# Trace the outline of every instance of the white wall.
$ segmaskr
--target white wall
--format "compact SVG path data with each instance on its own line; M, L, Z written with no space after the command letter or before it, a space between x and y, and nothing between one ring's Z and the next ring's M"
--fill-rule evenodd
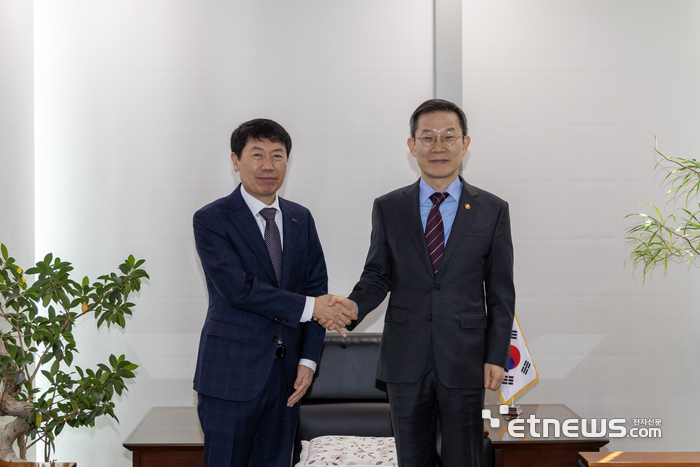
M11 0L0 0L0 243L5 244L17 264L25 268L33 265L34 253L34 168L33 147L34 143L33 126L33 9L32 2L19 2ZM9 423L13 418L0 418L0 424Z
M697 131L700 121L700 5L696 2L627 1L603 2L537 1L463 1L463 59L464 105L471 122L472 143L465 175L471 182L510 200L516 258L517 312L542 381L523 398L522 403L565 403L584 418L662 418L663 439L613 440L609 450L668 451L697 450L700 433L690 406L697 397L700 378L694 369L700 354L697 337L700 270L672 264L666 277L658 271L644 283L624 262L631 249L623 240L632 222L625 214L651 211L637 203L652 202L671 213L673 204L665 205L662 177L655 174L654 134L658 136L660 150L671 156L695 158L698 152Z
M77 461L79 465L130 465L131 455L120 444L152 406L194 406L196 398L191 387L198 341L207 306L205 283L193 243L191 219L195 209L230 192L237 183L230 161L229 135L239 123L258 116L276 119L289 130L294 143L283 196L306 205L314 213L327 258L332 291L347 294L360 274L369 242L372 199L386 191L413 182L419 174L407 151L408 119L414 107L431 96L433 88L432 1L392 2L257 1L253 2L206 1L97 2L88 0L66 2L36 1L36 111L37 254L51 251L74 263L78 277L103 273L131 254L144 259L152 279L138 297L136 311L126 330L94 333L92 323L83 323L79 330L82 364L122 352L141 366L127 396L116 406L121 425L102 420L99 430L62 432L56 458ZM381 330L381 314L368 321L370 328ZM102 449L85 450L86 442Z
M0 0L0 242L4 243L18 264L27 267L33 264L34 252L34 168L33 149L34 145L33 124L34 111L33 102L33 11L32 2L19 2L11 0Z

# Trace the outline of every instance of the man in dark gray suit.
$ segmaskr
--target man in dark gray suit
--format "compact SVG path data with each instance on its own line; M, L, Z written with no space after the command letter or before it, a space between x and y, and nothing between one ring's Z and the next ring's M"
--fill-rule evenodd
M410 119L411 136L407 143L421 170L421 180L376 199L373 207L371 243L361 278L348 298L336 297L332 300L358 313L358 321L347 328L352 329L391 293L386 314L376 378L387 383L400 467L434 467L436 463L436 428L439 419L442 436L441 458L446 467L480 465L483 440L482 408L485 388L496 390L502 383L509 356L510 334L514 312L513 255L508 204L496 196L466 183L457 173L470 142L464 112L452 102L432 99L418 107Z

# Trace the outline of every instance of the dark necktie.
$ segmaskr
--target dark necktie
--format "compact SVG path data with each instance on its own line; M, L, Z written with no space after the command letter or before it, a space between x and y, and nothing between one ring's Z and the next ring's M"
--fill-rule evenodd
M428 215L425 231L425 236L429 251L434 272L437 273L441 258L444 252L444 227L441 214L439 209L440 205L447 197L447 193L441 193L435 192L429 197L433 203Z
M264 239L275 273L277 283L277 287L281 287L282 261L282 249L280 232L275 221L276 208L263 208L260 212L261 216L265 219L266 223L264 234ZM281 323L279 326L279 341L280 345L284 345L283 329ZM284 354L284 350L282 350L282 357ZM280 350L278 347L278 355Z
M264 239L274 269L278 287L281 287L282 261L282 250L280 233L277 225L275 221L276 209L274 208L265 208L260 211L261 216L266 220L266 225L264 233Z

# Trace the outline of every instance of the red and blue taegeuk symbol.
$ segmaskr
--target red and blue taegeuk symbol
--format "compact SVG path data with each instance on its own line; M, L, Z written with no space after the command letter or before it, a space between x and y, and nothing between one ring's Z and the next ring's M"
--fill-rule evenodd
M516 346L510 345L510 349L509 370L511 370L519 365L521 358L520 352Z

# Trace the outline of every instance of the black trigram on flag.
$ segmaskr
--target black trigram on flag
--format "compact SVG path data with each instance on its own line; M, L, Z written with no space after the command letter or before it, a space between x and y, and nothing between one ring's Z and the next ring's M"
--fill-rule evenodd
M523 374L527 375L531 365L529 361L525 361L522 366L521 371Z
M515 384L514 383L514 376L505 376L504 380L502 384L511 385Z
M511 339L517 339L517 329L516 331L515 329L511 331Z

